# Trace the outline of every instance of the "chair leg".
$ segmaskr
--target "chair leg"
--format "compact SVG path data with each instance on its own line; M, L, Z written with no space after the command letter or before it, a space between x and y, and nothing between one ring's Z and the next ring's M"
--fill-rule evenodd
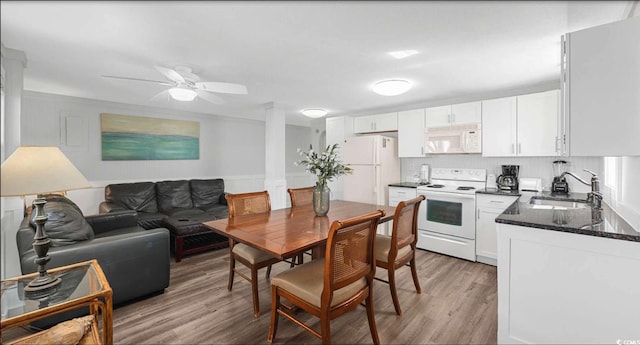
M415 256L414 258L412 258L410 262L410 266L414 283L416 290L418 294L421 294L421 289L418 278L416 268Z
M327 310L325 313L321 314L320 319L320 331L322 339L322 344L325 345L331 344L330 323L329 313Z
M252 266L251 269L251 274L252 296L253 301L254 317L258 318L260 314L259 307L258 280L258 274L256 266Z
M280 307L280 297L277 291L277 287L272 285L272 297L271 316L271 320L269 332L267 342L272 343L275 337L277 331L279 316L277 311Z
M372 290L370 287L369 295L366 300L366 309L369 326L374 344L379 345L380 343L375 320Z
M392 266L387 269L388 273L388 277L389 285L395 310L397 315L402 315L402 313L399 302L397 294L395 278L395 270Z
M233 286L234 277L235 271L235 259L233 253L230 253L230 267L229 276L228 287L228 291L231 291Z

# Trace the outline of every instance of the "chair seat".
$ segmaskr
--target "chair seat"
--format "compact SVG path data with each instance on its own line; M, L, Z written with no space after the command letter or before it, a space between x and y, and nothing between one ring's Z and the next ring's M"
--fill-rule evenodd
M234 254L244 259L253 265L274 259L275 257L263 251L254 248L245 244L241 243L236 243L233 248L232 251Z
M375 254L376 260L382 262L388 263L388 258L391 245L391 236L380 235L376 235ZM411 246L407 245L398 251L397 258L402 258L411 252Z
M319 308L321 304L321 297L324 286L324 269L325 259L317 259L281 273L271 279L271 285L279 287ZM364 277L355 282L333 292L332 306L335 306L343 302L352 297L367 284Z

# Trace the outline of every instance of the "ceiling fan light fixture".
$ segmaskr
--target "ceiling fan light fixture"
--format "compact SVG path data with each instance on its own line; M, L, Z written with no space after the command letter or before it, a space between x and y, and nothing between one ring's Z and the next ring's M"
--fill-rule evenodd
M192 101L196 98L197 94L196 91L188 88L182 87L174 87L168 90L168 91L170 95L174 100L183 101Z
M302 110L302 114L308 117L313 118L319 118L324 116L329 112L325 109L319 108L310 108Z
M408 91L412 86L410 82L406 80L400 79L390 79L377 82L373 86L373 91L378 94L386 96L394 96L402 94Z

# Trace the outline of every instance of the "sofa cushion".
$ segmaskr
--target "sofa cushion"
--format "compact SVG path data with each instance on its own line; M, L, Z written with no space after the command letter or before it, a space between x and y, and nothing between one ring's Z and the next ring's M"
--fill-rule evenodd
M228 218L228 206L226 205L216 204L218 205L209 205L207 206L202 208L206 213L207 214L211 215L211 217L215 217L215 219L219 219Z
M105 201L112 202L122 206L128 209L135 210L140 212L157 213L158 209L156 198L155 184L152 182L140 182L136 183L109 184L105 188Z
M149 229L160 228L162 227L162 220L168 217L167 215L160 213L138 213L138 225L145 229Z
M205 213L204 211L196 208L175 208L168 210L164 211L167 216L172 217L186 217L200 215Z
M191 189L191 195L193 203L193 207L197 207L206 211L206 208L213 205L219 205L224 193L224 179L207 179L203 180L193 179L189 181Z
M70 245L75 243L92 239L95 237L93 230L81 213L77 206L68 200L60 200L60 198L50 198L44 206L44 212L48 219L43 227L51 241L51 246L56 247ZM36 214L34 209L31 214L30 223L33 228L36 228L35 220Z
M180 180L178 181L162 181L156 183L156 195L157 193L159 211L166 214L172 209L177 208L193 208L193 204L191 198L191 193L188 180Z

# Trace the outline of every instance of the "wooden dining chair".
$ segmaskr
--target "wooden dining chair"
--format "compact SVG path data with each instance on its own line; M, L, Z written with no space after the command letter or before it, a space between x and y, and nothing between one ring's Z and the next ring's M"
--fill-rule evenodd
M260 316L259 305L258 282L258 270L265 267L268 267L266 276L269 277L271 265L281 261L277 258L265 252L242 243L238 243L229 237L230 259L230 266L228 286L228 290L232 291L235 273L251 283L254 314L256 318ZM244 215L270 213L271 209L270 198L267 191L266 191L239 194L226 194L225 197L227 201L229 210L229 219ZM248 268L251 272L249 277L235 267L236 261L240 262Z
M413 280L417 293L420 294L421 290L416 270L415 255L417 239L417 220L420 203L425 199L424 195L421 195L416 198L409 200L400 202L396 208L393 222L392 235L388 236L377 234L376 239L375 253L376 259L376 266L386 269L388 274L388 280L375 279L389 284L392 298L395 309L397 315L402 315L397 293L395 276L396 270L408 264L411 270Z
M295 188L291 188L287 190L290 197L291 205L293 207L298 207L312 204L313 198L313 191L315 187L311 186L312 187Z
M364 301L371 335L375 344L380 344L376 328L373 301L373 280L375 273L374 245L376 229L380 219L384 215L384 211L379 211L340 221L334 221L329 231L325 253L325 257L280 273L271 279L272 290L271 322L268 337L268 342L273 342L277 330L279 315L285 317L322 340L322 344L331 344L330 321L356 308ZM295 317L291 309L280 302L282 297L293 304L320 319L320 331L315 330Z
M292 208L307 206L312 204L313 200L313 191L315 187L311 186L312 187L292 188L287 189L288 195L289 193ZM312 257L311 251L306 251L296 256L297 264L304 264L304 253ZM294 265L292 262L292 268Z

